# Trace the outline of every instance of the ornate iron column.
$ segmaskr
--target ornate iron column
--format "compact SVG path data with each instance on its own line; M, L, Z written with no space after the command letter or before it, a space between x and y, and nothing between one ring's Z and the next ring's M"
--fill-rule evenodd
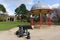
M51 21L50 14L48 14L48 26L51 26Z
M42 22L42 14L40 12L40 21L39 24L41 28Z
M33 29L34 27L34 19L33 15L29 16L31 17L30 22L31 27L32 26Z

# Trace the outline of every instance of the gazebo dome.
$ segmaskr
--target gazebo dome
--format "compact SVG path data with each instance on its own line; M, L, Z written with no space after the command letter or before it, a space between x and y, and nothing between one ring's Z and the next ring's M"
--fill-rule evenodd
M31 9L31 10L42 9L49 9L49 6L43 3L39 2L35 4L34 4Z

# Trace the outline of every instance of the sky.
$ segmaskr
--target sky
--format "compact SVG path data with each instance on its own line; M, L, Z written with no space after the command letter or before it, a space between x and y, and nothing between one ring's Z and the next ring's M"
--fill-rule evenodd
M25 4L27 9L30 10L31 10L32 6L40 1L41 2L46 4L51 8L60 8L60 0L0 0L0 4L4 5L4 6L6 9L9 15L14 15L15 11L16 8L22 4Z

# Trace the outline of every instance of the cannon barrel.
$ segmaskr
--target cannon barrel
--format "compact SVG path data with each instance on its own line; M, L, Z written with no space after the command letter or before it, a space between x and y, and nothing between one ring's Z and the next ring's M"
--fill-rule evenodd
M23 27L23 29L32 29L32 26L30 25L20 25L18 26L19 28Z

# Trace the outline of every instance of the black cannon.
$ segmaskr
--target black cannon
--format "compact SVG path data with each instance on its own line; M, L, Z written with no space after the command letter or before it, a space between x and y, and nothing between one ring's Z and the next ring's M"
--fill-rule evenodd
M32 29L31 25L19 25L18 27L20 28L16 31L16 35L19 37L23 37L25 33L25 36L28 36L25 38L30 39L30 32L28 32L28 29Z

